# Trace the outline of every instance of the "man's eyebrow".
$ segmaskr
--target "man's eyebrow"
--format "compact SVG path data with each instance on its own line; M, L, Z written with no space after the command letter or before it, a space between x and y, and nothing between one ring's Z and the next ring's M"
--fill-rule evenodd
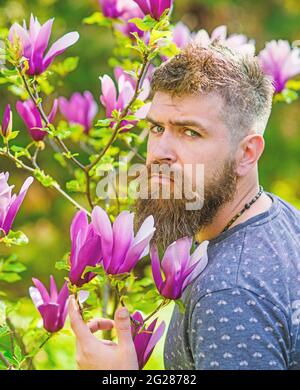
M188 126L195 127L204 132L206 133L210 132L208 130L200 121L188 119L174 119L169 121L169 123L173 126Z
M160 121L153 119L155 118L151 118L150 116L148 116L144 119L147 119L145 120L153 124L160 126L164 125L163 124L159 122Z
M175 119L169 121L170 125L175 126L190 126L198 128L198 129L207 134L209 131L200 121L188 119ZM155 119L149 116L147 116L146 119L149 122L154 124L155 125L160 126L164 126L164 124L158 120Z

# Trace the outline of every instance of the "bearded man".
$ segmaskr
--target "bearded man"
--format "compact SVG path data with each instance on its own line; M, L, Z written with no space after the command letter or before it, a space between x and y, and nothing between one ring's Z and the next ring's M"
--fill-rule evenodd
M259 184L258 163L264 149L264 134L271 111L273 91L272 81L261 71L256 58L238 55L217 43L205 48L191 42L182 52L163 64L155 71L152 81L152 103L147 119L150 125L147 152L147 176L145 184L158 184L159 194L169 184L171 197L156 196L137 199L135 206L138 227L148 215L154 215L156 230L153 240L163 248L181 237L193 235L198 243L208 240L208 266L185 291L183 297L186 308L184 315L175 307L166 338L164 357L166 369L262 369L300 369L299 303L300 297L300 213L290 204L271 193L265 192ZM130 330L130 322L127 310L123 307L117 311L115 321L97 319L88 326L83 322L72 298L69 305L72 327L77 337L80 368L109 369L137 369L137 361ZM87 347L92 331L116 327L120 344ZM192 186L181 198L174 197L175 190L183 186L177 179L180 175ZM202 207L187 208L192 192L200 202ZM164 167L153 175L152 166ZM169 167L174 172L170 180ZM192 170L185 170L186 165L192 166Z

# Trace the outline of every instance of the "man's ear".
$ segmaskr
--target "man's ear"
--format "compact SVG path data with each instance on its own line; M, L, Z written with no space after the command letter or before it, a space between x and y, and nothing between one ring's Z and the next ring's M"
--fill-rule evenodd
M246 176L252 168L256 165L264 150L265 144L263 136L259 134L250 134L244 138L239 144L237 150L237 176Z

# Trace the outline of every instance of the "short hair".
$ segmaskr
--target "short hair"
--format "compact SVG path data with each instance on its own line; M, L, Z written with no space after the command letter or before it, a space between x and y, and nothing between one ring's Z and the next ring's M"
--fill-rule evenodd
M220 43L220 41L215 41L206 48L197 43L192 41L179 53L158 67L154 73L151 83L152 94L159 91L169 93L173 96L178 96L217 93L223 98L224 105L221 114L221 118L229 130L232 140L238 142L248 134L253 132L263 134L265 130L271 111L274 88L271 78L264 74L256 57L249 55L243 55L233 51Z

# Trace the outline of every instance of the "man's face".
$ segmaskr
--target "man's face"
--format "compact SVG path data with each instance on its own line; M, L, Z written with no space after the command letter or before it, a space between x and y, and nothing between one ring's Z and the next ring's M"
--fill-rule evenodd
M148 215L152 214L156 222L156 231L154 239L157 243L165 246L177 239L186 235L194 235L203 227L211 223L218 210L233 197L236 187L235 162L230 151L232 147L228 130L222 120L220 115L223 104L222 98L216 95L175 97L163 92L157 92L154 96L150 110L147 117L149 122L149 134L146 164L150 173L150 166L166 164L177 172L181 172L185 180L187 180L198 193L202 193L203 205L200 209L191 211L186 209L186 199L161 199L139 199L136 203L136 208L139 224ZM149 178L150 186L155 182L161 187L167 185L165 180L155 175ZM203 172L197 169L201 164L204 169L204 188L201 180L199 189L199 172ZM170 183L171 193L174 189L173 182ZM185 169L188 165L191 169Z

